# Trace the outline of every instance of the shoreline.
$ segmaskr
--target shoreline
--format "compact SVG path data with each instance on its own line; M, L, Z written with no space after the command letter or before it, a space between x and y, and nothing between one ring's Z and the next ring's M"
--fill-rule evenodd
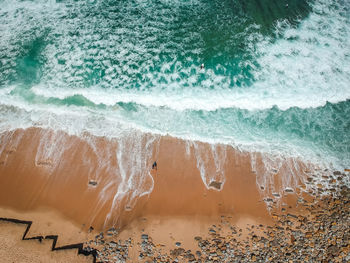
M105 163L101 164L101 159L97 158L93 148L85 141L78 137L59 132L31 128L26 130L18 130L13 133L10 141L1 154L0 176L2 181L0 188L0 206L25 211L31 211L42 208L48 207L58 211L78 224L85 224L99 230L113 226L121 227L134 218L152 214L165 216L169 215L198 215L209 216L221 213L242 213L254 216L268 217L268 213L256 185L255 175L251 170L249 156L229 148L225 152L226 156L223 171L217 173L214 160L207 160L207 172L213 178L203 178L197 166L197 161L193 148L189 155L186 151L187 145L183 142L170 137L163 137L151 147L156 148L127 159L136 146L142 151L148 142L146 138L142 138L139 145L125 143L122 150L127 153L119 157L117 142L106 141L102 138L94 138L100 149L107 149L102 155ZM209 144L200 145L203 156L211 150ZM221 192L213 187L206 189L210 183L216 183L222 187ZM158 167L157 171L151 170L152 161L157 159ZM122 168L123 163L132 163ZM118 157L123 160L118 163Z
M182 245L193 251L198 247L198 240L194 240L195 236L208 237L208 228L213 225L220 225L224 236L231 236L232 226L242 231L236 239L240 242L250 237L250 232L244 230L253 226L273 227L277 218L287 211L301 214L309 212L297 203L301 199L314 202L313 193L319 194L316 201L321 199L321 195L326 191L323 184L317 184L318 176L312 177L309 173L307 164L299 163L300 174L287 177L277 172L271 177L266 178L266 188L260 187L261 180L252 168L250 155L232 148L219 145L214 149L211 145L200 143L191 145L184 141L169 137L153 138L147 135L134 141L132 136L122 143L117 141L109 141L102 138L81 138L63 133L34 128L0 135L7 140L0 153L0 216L34 221L29 234L60 235L58 245L85 242L85 247L98 250L100 259L105 257L101 251L109 249L100 234L105 232L107 237L127 241L128 252L120 255L120 260L139 260L139 249L144 240L139 235L146 235L158 246L160 253L170 254ZM332 184L335 189L339 189L338 174L323 175L322 183ZM157 160L157 170L151 170L151 164ZM257 171L262 167L258 160L255 167ZM99 156L95 153L101 149L105 150ZM173 244L177 242L182 243L179 247ZM264 235L262 227L259 234ZM133 246L128 240L134 240ZM135 149L141 152L135 154Z

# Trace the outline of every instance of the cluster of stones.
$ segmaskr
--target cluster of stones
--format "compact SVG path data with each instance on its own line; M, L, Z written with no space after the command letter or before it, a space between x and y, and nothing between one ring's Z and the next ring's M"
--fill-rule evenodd
M196 238L202 255L192 262L350 262L350 192L347 188L340 199L327 198L320 204L303 204L310 207L310 213L308 216L296 215L288 213L280 216L274 215L278 218L275 226L254 226L264 230L261 236L255 234L251 225L251 227L248 240L239 241L233 236L220 236L220 234L212 233L212 237L208 239Z
M171 255L179 262L210 262L214 263L219 262L350 262L350 189L344 186L341 192L337 197L328 197L317 203L309 203L304 200L300 203L309 211L306 215L297 215L285 212L279 215L275 214L273 215L277 223L273 226L253 225L247 228L249 232L247 239L243 240L239 238L242 229L237 230L234 226L230 226L232 230L231 235L220 236L220 227L213 226L209 231L209 238L205 239L200 237L194 237L198 244L199 250L195 252L194 257L183 249L179 248L171 251ZM262 233L262 235L255 234L255 230Z
M116 242L112 240L108 242L105 240L108 239L114 238L118 235L118 231L114 228L110 228L106 233L107 237L106 239L103 232L95 236L94 240L91 240L85 243L85 249L89 251L96 248L97 254L97 262L125 262L128 258L128 254L129 248L131 244L131 239L123 241L119 240Z
M180 242L175 243L176 248L166 253L152 242L152 238L145 234L141 235L139 262L192 262L202 263L237 262L343 262L350 262L350 189L344 184L339 183L348 175L335 172L336 179L323 178L330 184L337 184L337 191L325 196L321 188L315 195L315 201L308 201L302 198L298 198L297 205L303 207L303 212L298 214L288 209L275 207L272 216L275 222L274 226L256 225L250 225L244 230L228 224L230 223L223 215L220 225L213 225L209 228L207 237L193 237L199 248L195 251L183 249ZM104 244L100 234L93 244L101 246L98 256L98 261L105 262L124 262L128 260L128 252L129 240L122 245L120 241L111 247L111 242ZM230 233L223 233L221 228L229 225Z
M332 173L328 172L326 169L322 175L318 175L312 174L309 173L305 183L307 185L303 186L303 187L308 189L308 193L317 196L332 194L333 194L347 186L344 185L349 185L350 181L350 177L345 174L346 173L342 173L339 171L335 171Z
M150 258L154 256L154 248L155 246L152 241L147 234L142 234L141 237L142 242L140 246L141 250L140 255L139 253L139 258L140 260L146 258L146 257L150 257Z
M141 237L140 251L138 259L139 259L139 262L170 262L171 258L166 254L162 254L162 253L159 246L158 248L153 242L151 237L150 237L146 234L142 234Z

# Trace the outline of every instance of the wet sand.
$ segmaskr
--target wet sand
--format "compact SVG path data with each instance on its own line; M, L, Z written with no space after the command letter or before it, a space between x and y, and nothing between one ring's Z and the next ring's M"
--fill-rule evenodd
M151 189L151 193L140 198L130 201L132 192L127 193L119 200L118 205L113 206L113 200L121 183L121 179L118 175L109 173L107 168L96 173L97 161L91 148L85 141L73 136L69 136L63 133L55 137L48 131L32 128L24 131L19 129L12 135L11 140L2 152L0 159L3 163L0 167L0 174L2 182L0 189L0 206L25 211L34 211L41 208L49 208L60 212L66 217L80 225L84 224L87 229L90 225L99 230L114 225L121 226L135 218L152 214L163 216L180 215L199 215L208 216L228 213L245 214L250 216L265 218L269 216L256 185L255 175L251 170L249 156L236 152L232 148L227 150L227 155L225 165L225 183L219 177L223 184L223 190L207 189L202 180L193 154L187 155L184 142L170 137L162 137L157 145L158 151L153 158L157 160L158 166L157 171L151 170L152 158L147 166L149 170L139 175L147 177L139 188ZM40 140L44 137L43 133L48 134L54 138L60 137L61 142L51 141L59 144L54 150L60 150L58 146L63 148L59 159L55 159L51 156L40 156L39 148ZM109 162L113 169L118 169L116 162L116 156L111 154ZM109 147L103 138L98 138L101 149ZM88 183L92 179L96 181L97 185L93 186ZM110 220L105 219L111 211ZM15 143L17 138L20 138L19 143ZM132 211L122 211L131 209L136 204ZM203 145L204 150L210 146Z
M258 188L256 172L252 170L250 155L236 150L230 147L217 146L216 153L225 161L217 164L209 144L197 143L196 148L181 140L167 136L154 138L146 134L138 146L133 145L132 137L122 146L127 155L135 148L151 148L151 155L138 155L131 162L136 169L125 168L118 158L124 159L125 163L131 161L124 155L118 155L118 141L112 141L87 135L84 139L59 132L34 128L30 128L1 135L0 174L0 197L1 217L10 217L34 221L32 232L44 234L59 234L61 242L72 243L91 239L95 235L112 227L123 230L120 235L124 238L128 236L135 238L144 232L152 233L155 241L169 249L173 248L174 239L194 249L193 237L207 232L209 226L218 222L224 217L229 218L232 224L243 226L250 224L272 224L273 220L263 199L274 191L284 192L283 180L276 175L276 180L269 182L273 187L266 189ZM289 206L294 205L297 198L294 193L290 193L278 203ZM205 161L206 169L206 177L201 176L198 163L198 150ZM153 160L157 160L157 170L151 170ZM141 189L137 198L133 198L136 189ZM138 187L130 189L129 182ZM217 169L219 165L224 173L220 173ZM295 184L301 184L301 180L297 179ZM123 195L117 194L125 191ZM125 172L124 178L121 171Z

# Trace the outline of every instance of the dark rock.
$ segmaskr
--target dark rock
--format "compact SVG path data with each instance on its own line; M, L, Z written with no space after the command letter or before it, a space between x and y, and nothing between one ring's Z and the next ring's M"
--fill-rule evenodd
M210 233L214 233L215 235L216 231L214 229L210 228L209 231Z
M203 239L201 237L197 236L194 238L196 241L201 241Z
M211 187L217 189L217 190L221 190L222 182L212 181L211 181L209 185L209 187Z
M338 253L339 249L338 247L334 245L330 245L327 250L329 251L327 252L333 255L336 255Z
M175 249L170 251L171 256L173 257L177 257L184 253L186 251L182 248L177 248Z
M114 248L117 247L117 243L113 241L111 241L110 243L109 241L109 246Z
M190 261L194 261L195 260L195 256L193 254L189 253L185 255L185 259L186 258Z
M89 185L96 186L98 184L97 181L93 180L89 180Z
M297 216L293 214L289 213L288 212L287 216L290 217L297 219Z

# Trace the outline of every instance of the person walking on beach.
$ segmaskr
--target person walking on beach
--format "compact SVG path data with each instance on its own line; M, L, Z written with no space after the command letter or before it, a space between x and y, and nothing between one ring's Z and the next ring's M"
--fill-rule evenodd
M157 162L155 161L152 165L152 169L157 170Z

